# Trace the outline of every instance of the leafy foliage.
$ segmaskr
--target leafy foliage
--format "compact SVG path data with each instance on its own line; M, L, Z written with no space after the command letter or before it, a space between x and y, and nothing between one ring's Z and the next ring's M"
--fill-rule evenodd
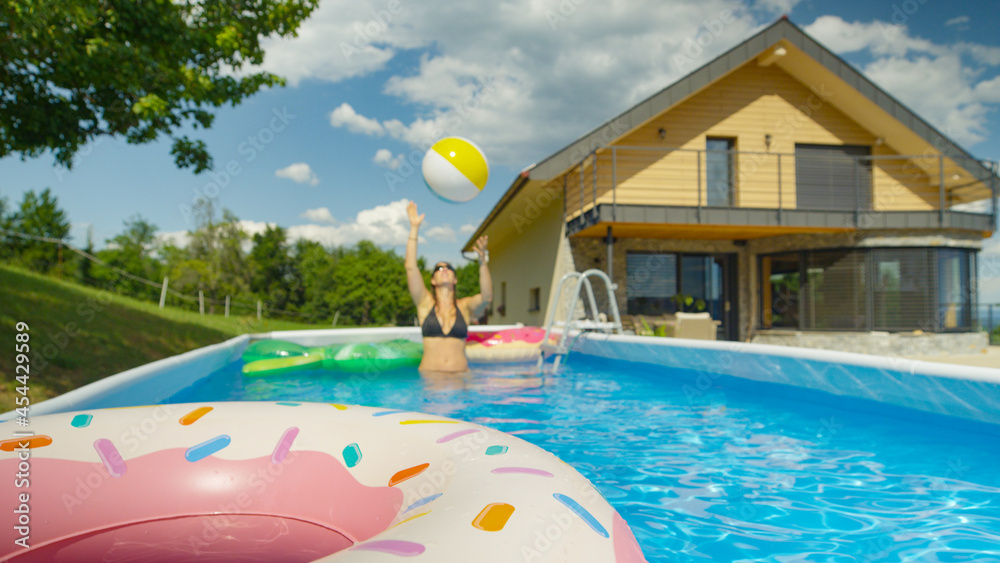
M155 281L162 278L163 266L151 256L156 249L156 226L137 215L125 222L126 231L108 240L108 248L99 252L97 256L109 265L144 279ZM145 298L155 298L158 294L157 289L134 279L122 276L113 270L98 265L93 267L90 272L95 284L105 287L116 287L125 294ZM90 260L83 260L85 264Z
M34 236L62 240L66 238L69 232L70 223L64 211L58 208L57 201L47 187L40 195L31 190L25 193L18 210L4 221L6 229ZM59 264L63 249L59 246L50 243L18 237L8 237L6 245L12 258L30 268L43 273L51 270Z
M412 325L417 314L408 291L403 257L392 250L384 250L367 240L350 247L326 248L315 241L301 240L289 243L286 229L273 225L250 238L241 228L239 219L227 209L219 219L211 201L204 200L192 211L196 228L189 233L190 242L184 249L158 240L156 226L137 214L124 222L124 230L107 241L106 248L96 253L109 267L93 264L67 252L63 262L73 278L81 282L152 302L159 300L159 289L131 278L123 273L156 282L169 277L168 288L192 298L184 301L169 295L168 304L198 310L197 292L204 292L207 313L213 313L227 298L248 305L260 299L266 316L283 315L285 319L311 322L328 326L336 320L336 325ZM13 231L65 240L70 224L48 189L39 195L28 191L18 211L6 216L0 199L0 224L10 224ZM11 237L1 248L7 253L3 258L45 272L58 262L58 246L49 243ZM458 298L479 293L478 263L470 262L456 269ZM429 288L430 276L425 259L417 261ZM256 312L244 309L232 313L256 317ZM93 242L88 239L86 252L93 254Z
M264 55L261 39L271 36L294 36L298 27L318 5L318 0L186 0L164 1L104 0L4 0L0 5L0 124L0 158L13 153L32 158L52 149L58 163L70 168L74 154L88 142L102 135L121 135L132 144L149 143L164 134L174 139L172 153L178 167L194 167L196 173L211 168L212 162L203 141L176 134L183 126L211 127L214 116L210 108L239 103L262 88L283 84L282 78L266 72L243 72L238 78L228 71L262 63Z

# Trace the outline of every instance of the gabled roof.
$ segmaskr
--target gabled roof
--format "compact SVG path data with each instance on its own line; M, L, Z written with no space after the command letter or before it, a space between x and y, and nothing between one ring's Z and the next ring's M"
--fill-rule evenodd
M521 172L464 246L467 250L524 185L531 181L546 181L559 176L595 148L607 146L752 60L760 56L780 42L785 42L807 56L929 144L944 156L977 163L980 169L969 171L981 179L989 178L993 172L926 121L865 77L837 55L820 44L783 16L773 24L674 83L622 113L603 123L557 152ZM614 138L608 138L608 131L616 133Z

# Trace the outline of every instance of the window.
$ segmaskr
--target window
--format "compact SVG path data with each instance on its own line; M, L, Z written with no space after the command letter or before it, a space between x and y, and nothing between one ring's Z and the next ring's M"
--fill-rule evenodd
M974 325L973 312L976 304L975 251L961 249L921 248L879 248L812 251L765 256L760 257L761 286L760 293L761 308L760 327L765 328L792 328L800 330L867 330L900 331L924 330L930 332L971 330Z
M677 266L677 256L673 254L628 252L626 257L627 285L626 289L628 314L658 315L676 311L672 297L678 293Z
M861 250L812 251L806 255L807 277L803 286L802 299L803 327L816 330L865 330L867 325L866 258L866 251Z
M762 256L761 261L761 295L762 317L761 324L762 328L799 328L800 272L800 258L799 253L768 256Z
M871 171L870 146L834 145L795 144L796 209L805 209L851 211L856 209L871 210Z
M875 249L873 253L874 270L877 277L873 294L874 330L910 330L919 329L932 331L933 305L933 249Z
M707 206L731 206L733 202L733 180L734 176L733 157L734 139L724 138L706 138L706 156Z
M529 290L529 312L535 312L540 310L540 287L536 287Z
M975 278L975 254L966 250L954 249L940 249L938 253L938 310L937 323L941 330L971 329L973 325L973 313L975 306L974 294L970 289L976 286L970 278Z

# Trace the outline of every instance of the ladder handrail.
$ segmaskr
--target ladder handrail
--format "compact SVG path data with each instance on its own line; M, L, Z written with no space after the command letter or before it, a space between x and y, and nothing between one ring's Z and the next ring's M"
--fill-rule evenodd
M539 370L544 360L544 348L548 343L555 320L556 310L559 305L562 291L565 283L571 279L576 279L572 301L566 312L562 331L559 342L555 348L556 360L554 369L558 369L559 355L567 353L566 342L568 337L576 322L573 318L580 297L581 289L586 288L588 300L595 325L600 323L597 305L591 282L589 278L595 276L600 277L605 284L608 296L609 307L614 321L609 328L619 334L623 334L623 329L614 291L616 287L604 271L596 269L590 269L583 272L571 272L564 275L560 280L546 321L544 337L542 341L543 353L539 360ZM591 320L585 313L586 320Z

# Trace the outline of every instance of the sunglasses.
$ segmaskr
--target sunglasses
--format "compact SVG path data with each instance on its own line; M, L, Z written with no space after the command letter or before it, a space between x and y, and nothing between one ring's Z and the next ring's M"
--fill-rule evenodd
M445 263L446 264L441 264L436 266L434 270L434 274L435 273L440 270L445 269L452 270L450 271L455 272L454 268L449 264Z

